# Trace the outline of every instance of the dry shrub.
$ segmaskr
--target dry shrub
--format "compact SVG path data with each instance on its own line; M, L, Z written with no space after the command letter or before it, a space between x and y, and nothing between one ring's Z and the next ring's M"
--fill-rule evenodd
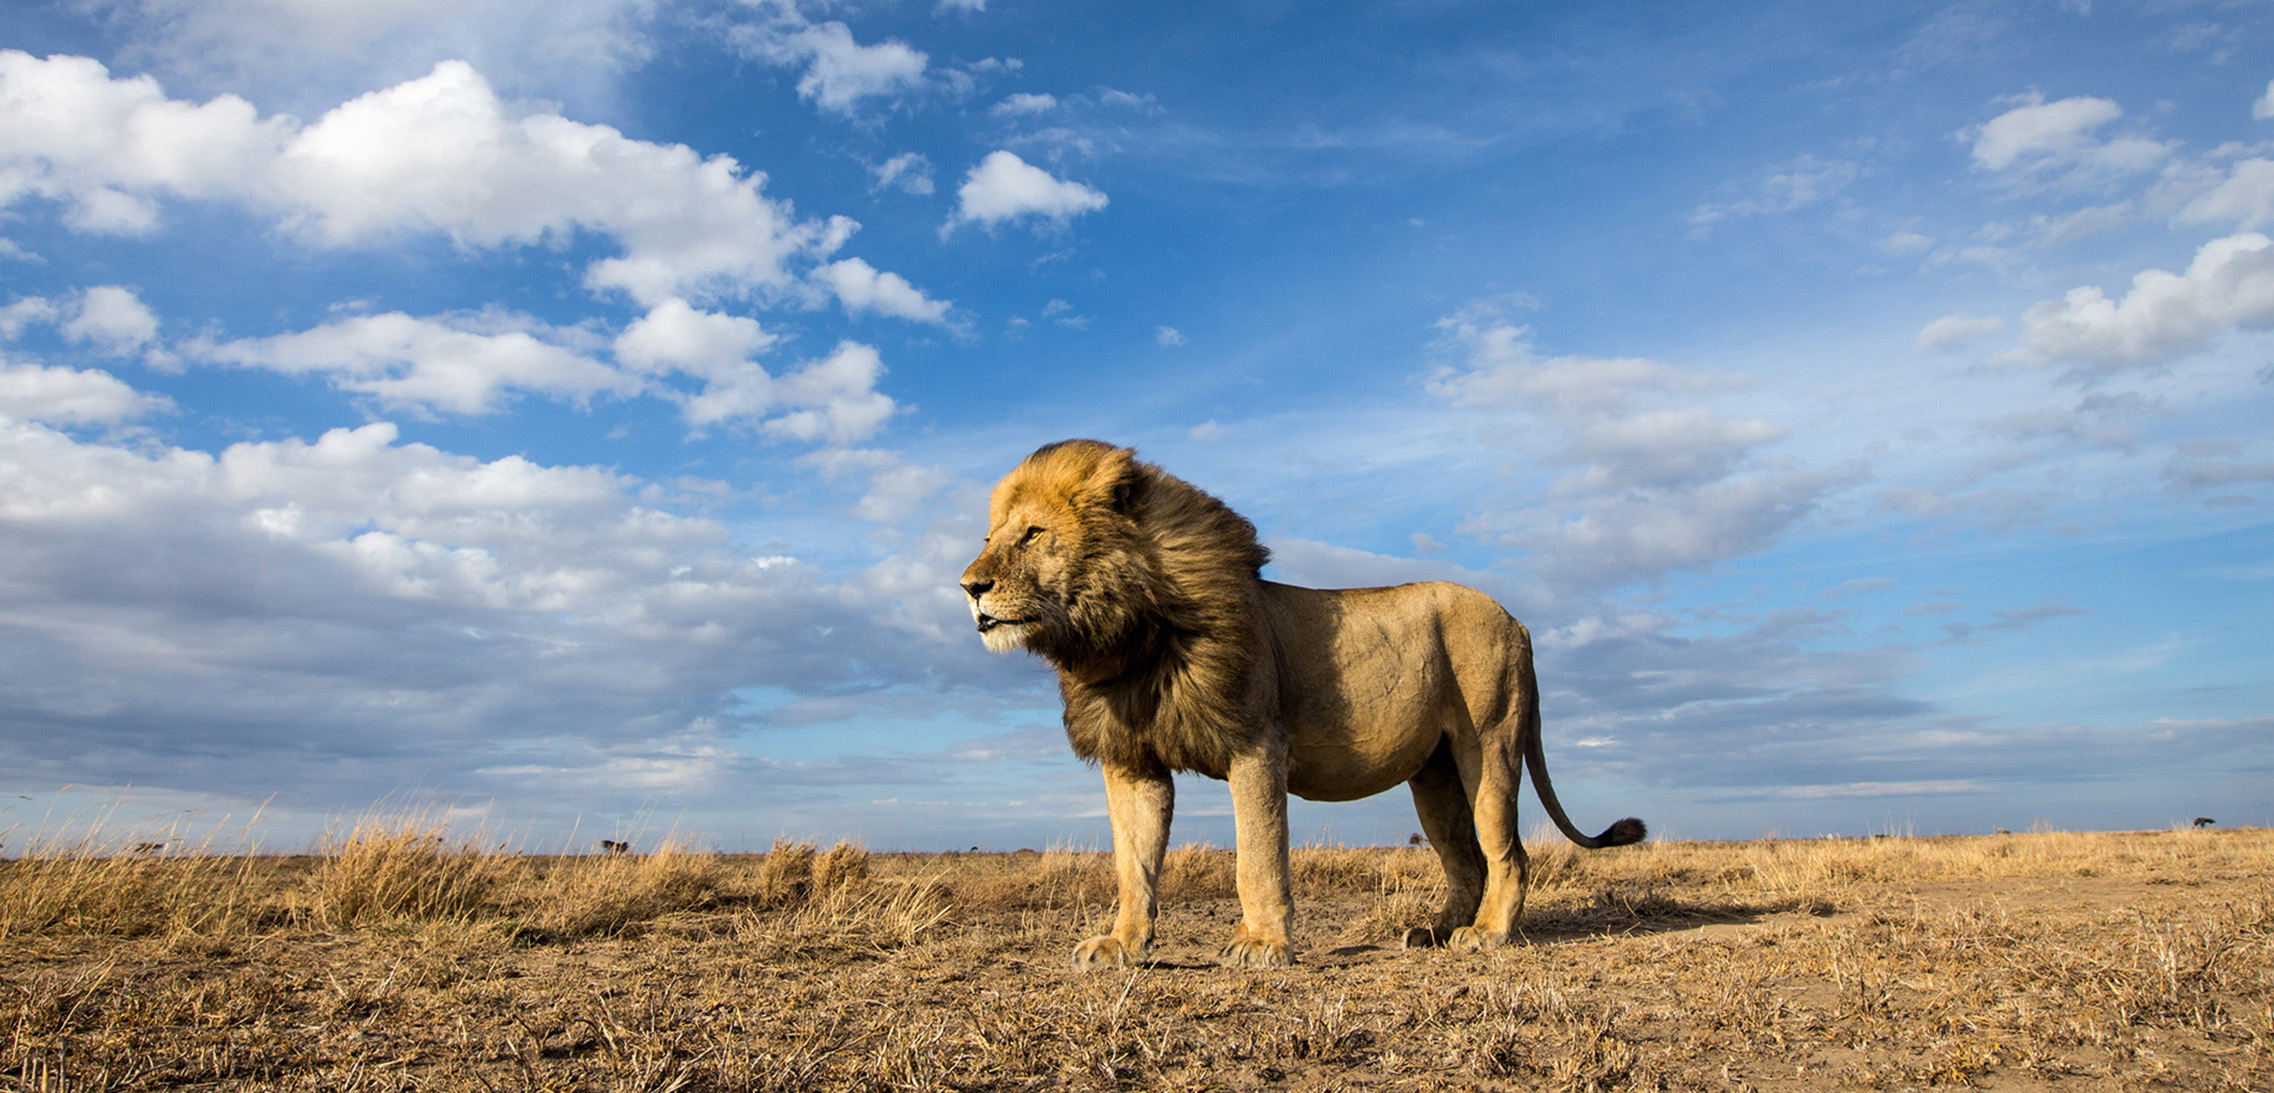
M949 921L953 903L938 876L859 881L824 890L803 889L814 894L808 901L783 913L746 913L735 917L733 931L735 943L746 951L789 957L825 951L891 952L926 939Z
M312 877L312 911L317 921L333 929L392 919L468 919L500 910L500 896L507 886L525 874L520 855L483 849L480 833L455 842L447 837L447 824L423 810L398 814L368 817L356 823L346 838L328 842L320 849L325 859Z
M1168 851L1162 867L1159 886L1163 898L1177 899L1196 898L1222 898L1236 895L1236 873L1234 852L1215 849L1205 843L1189 843Z
M813 873L816 851L815 844L797 842L783 836L777 839L761 862L757 878L759 902L764 906L778 908L792 908L804 905L813 893Z
M865 886L869 878L869 857L866 848L848 840L841 840L815 859L812 868L812 888L817 895L827 895L843 890Z
M1384 852L1376 849L1333 846L1308 845L1292 849L1290 865L1298 897L1317 897L1340 893L1372 890L1376 885L1379 858Z
M693 853L676 840L667 840L656 852L644 855L611 854L567 859L555 865L523 898L531 924L546 934L567 938L632 935L666 914L707 909L718 904L724 869L715 855Z

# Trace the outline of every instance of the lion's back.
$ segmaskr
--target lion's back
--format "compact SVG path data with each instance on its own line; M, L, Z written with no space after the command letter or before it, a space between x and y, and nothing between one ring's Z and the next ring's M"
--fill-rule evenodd
M1313 589L1264 581L1262 597L1280 677L1283 702L1305 702L1307 695L1332 695L1343 703L1382 702L1434 705L1455 699L1479 699L1518 686L1520 668L1530 655L1529 633L1493 597L1468 586L1444 580L1365 588Z

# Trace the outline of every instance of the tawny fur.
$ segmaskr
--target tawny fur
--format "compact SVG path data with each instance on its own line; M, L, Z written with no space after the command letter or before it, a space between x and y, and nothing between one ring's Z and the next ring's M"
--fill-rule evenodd
M1525 762L1554 822L1583 847L1622 845L1644 837L1640 821L1625 819L1597 837L1584 836L1566 819L1546 777L1528 632L1485 594L1443 581L1378 589L1308 590L1261 580L1267 555L1250 523L1213 497L1118 448L1094 440L1069 440L1038 449L1000 482L991 497L987 543L961 579L982 637L998 653L1023 648L1045 657L1058 671L1069 741L1078 755L1104 768L1122 898L1115 930L1077 948L1077 965L1117 964L1143 958L1152 940L1157 881L1173 799L1170 771L1195 771L1233 784L1243 918L1225 952L1228 963L1273 964L1292 960L1285 796L1350 800L1406 782L1448 873L1448 900L1434 928L1410 933L1408 941L1479 949L1506 942L1521 912L1526 865L1515 831L1515 792Z

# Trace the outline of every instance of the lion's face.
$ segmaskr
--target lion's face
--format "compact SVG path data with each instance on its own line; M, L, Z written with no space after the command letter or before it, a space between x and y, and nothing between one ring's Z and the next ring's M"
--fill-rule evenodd
M1049 446L1032 456L998 483L990 502L988 531L982 551L959 579L979 633L990 650L1001 653L1024 649L1058 659L1092 646L1114 628L1107 618L1121 614L1125 597L1106 594L1125 555L1126 530L1113 502L1133 472L1129 452L1090 440Z
M1001 653L1036 647L1039 638L1064 632L1068 623L1066 606L1074 585L1073 561L1080 552L1067 550L1074 525L1065 513L1048 511L1041 505L1020 505L994 516L981 553L964 571L960 580L979 633L990 651Z

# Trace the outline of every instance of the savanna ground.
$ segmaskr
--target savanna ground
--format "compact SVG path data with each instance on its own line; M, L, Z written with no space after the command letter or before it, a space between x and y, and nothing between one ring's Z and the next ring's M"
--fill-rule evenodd
M303 858L49 839L0 870L0 1089L639 1090L1413 1089L2274 1090L2274 830L2245 830L1652 844L1597 853L1539 844L1524 942L1487 955L1397 950L1390 937L1426 920L1440 881L1427 849L1308 848L1297 852L1299 965L1265 972L1216 968L1213 948L1237 919L1228 852L1191 846L1172 852L1160 943L1148 968L1081 975L1068 970L1070 948L1110 919L1111 875L1101 853L891 855L783 844L765 856L660 852L549 858L512 852L410 816L366 824Z

